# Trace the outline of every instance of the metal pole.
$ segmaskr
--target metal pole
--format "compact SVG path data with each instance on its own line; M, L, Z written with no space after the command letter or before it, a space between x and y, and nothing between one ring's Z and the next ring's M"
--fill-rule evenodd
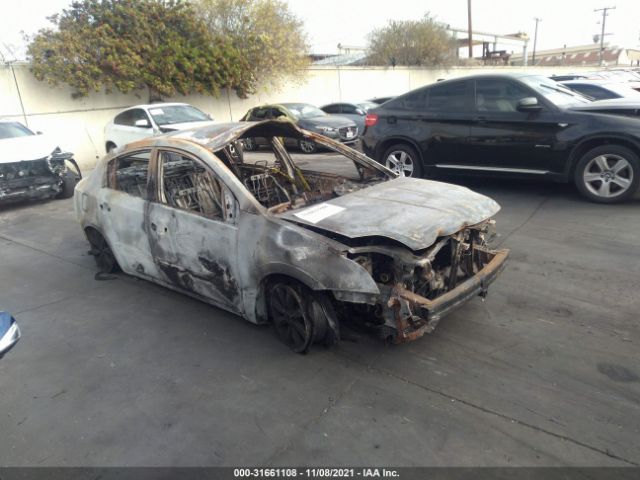
M27 117L22 98L19 85L16 76L13 64L13 62L9 62L9 66L11 70L14 81L16 88L20 105L23 116L24 122L25 122L25 126L29 126Z
M471 4L471 0L468 0L468 56L469 58L473 58L473 51L472 30L472 21Z
M608 15L607 11L610 10L616 9L616 5L612 7L606 7L599 9L594 9L594 12L602 11L602 25L600 39L600 66L604 66L604 42L605 30L606 18Z
M535 66L535 62L536 50L537 42L538 28L538 24L542 19L538 17L534 17L535 23L534 41L532 57L532 66Z

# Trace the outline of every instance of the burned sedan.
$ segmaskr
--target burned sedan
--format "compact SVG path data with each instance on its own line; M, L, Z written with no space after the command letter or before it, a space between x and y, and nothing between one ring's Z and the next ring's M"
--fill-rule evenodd
M18 122L9 120L0 120L0 206L7 203L32 199L63 198L71 198L77 181L81 176L80 171L71 153L61 151L53 139L45 135L37 134Z
M398 178L396 174L360 153L333 140L276 120L272 121L219 124L142 140L104 158L90 176L78 184L75 195L76 213L100 270L111 273L121 268L125 273L144 278L231 311L256 324L272 323L279 338L297 352L306 352L313 343L333 344L339 340L341 322L355 322L398 344L432 332L443 315L475 296L483 295L504 266L508 250L493 250L487 245L493 225L491 218L499 209L497 202L463 187L415 178ZM282 138L312 141L341 155L352 167L352 174L342 175L298 168L283 146ZM248 155L241 164L229 149L233 142L253 137L269 138L273 160L251 162Z

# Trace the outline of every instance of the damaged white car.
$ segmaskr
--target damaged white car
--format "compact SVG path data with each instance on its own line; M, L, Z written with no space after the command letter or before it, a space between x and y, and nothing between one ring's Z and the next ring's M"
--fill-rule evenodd
M11 120L0 120L0 206L9 203L28 200L55 198L72 198L76 183L81 177L80 170L71 153L62 151L52 137L34 132L19 122Z
M483 295L503 268L509 251L489 249L487 242L499 204L489 198L459 186L427 180L403 178L351 148L283 121L221 124L154 137L130 145L103 159L89 177L78 183L75 195L76 213L100 269L108 273L117 270L156 282L235 313L254 323L272 323L279 338L296 352L306 352L313 343L333 344L340 339L340 325L348 321L369 327L384 339L401 344L433 331L443 315L477 295ZM299 169L283 146L282 138L312 141L342 156L354 166L352 176ZM240 162L230 148L236 141L256 136L270 139L273 161Z

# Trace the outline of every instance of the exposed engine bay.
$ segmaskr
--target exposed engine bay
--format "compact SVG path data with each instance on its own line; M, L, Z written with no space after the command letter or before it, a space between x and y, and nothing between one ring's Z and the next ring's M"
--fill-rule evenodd
M468 298L463 291L468 288L472 295L486 296L486 286L464 284L481 273L495 275L500 272L486 272L496 255L506 253L489 249L488 244L494 234L492 219L483 223L465 228L453 235L442 237L431 247L419 252L412 252L401 246L383 245L356 246L349 249L349 257L368 271L380 289L381 294L372 305L344 304L349 315L360 314L365 324L378 330L380 336L398 343L408 341L434 330L442 315ZM447 294L457 289L458 298L452 297L450 303L446 301Z

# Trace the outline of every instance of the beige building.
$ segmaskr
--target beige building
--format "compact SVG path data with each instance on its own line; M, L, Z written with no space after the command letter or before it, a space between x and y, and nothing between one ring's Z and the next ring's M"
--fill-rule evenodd
M556 66L600 66L600 43L593 44L544 50L537 51L535 57L535 66L547 67ZM621 67L640 66L640 49L631 49L614 46L605 43L604 48L604 61L607 66L617 66ZM511 57L511 65L521 65L523 60L522 53L514 53ZM533 58L533 52L528 52L528 65L534 65Z

